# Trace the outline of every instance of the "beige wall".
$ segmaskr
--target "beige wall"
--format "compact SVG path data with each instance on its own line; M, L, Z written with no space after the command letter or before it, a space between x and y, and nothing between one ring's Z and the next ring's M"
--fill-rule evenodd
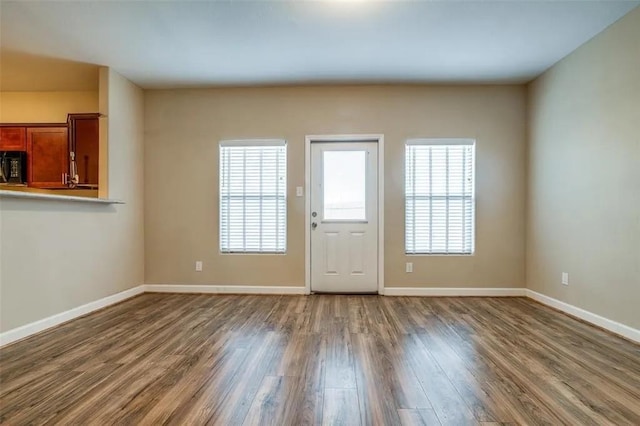
M635 328L640 327L640 9L638 8L570 55L532 83L529 88L529 173L527 247L527 285L531 289ZM570 286L561 285L562 271L570 273Z
M60 91L94 91L98 89L98 73L99 67L96 65L37 55L1 48L0 53L0 87L2 91L12 92L21 91L37 92Z
M0 92L0 122L7 123L63 123L67 121L67 113L97 112L99 107L99 94L97 89L90 91L74 91L22 92Z
M381 133L385 135L385 280L387 286L414 287L524 287L525 97L525 86L364 86L346 87L234 88L230 89L145 91L145 278L147 283L304 286L304 198L295 198L295 187L304 185L304 139L307 134ZM468 137L477 139L477 235L475 256L467 257L407 257L404 253L404 140L413 137ZM219 255L218 231L218 141L226 138L285 138L288 142L288 249L286 255ZM194 273L194 260L204 260L204 272ZM405 261L414 261L414 274L404 273Z
M111 206L62 202L9 199L0 198L0 331L5 331L64 311L141 284L144 279L143 182L143 118L144 100L142 90L111 70L107 73L108 107L110 197L124 200L127 204Z

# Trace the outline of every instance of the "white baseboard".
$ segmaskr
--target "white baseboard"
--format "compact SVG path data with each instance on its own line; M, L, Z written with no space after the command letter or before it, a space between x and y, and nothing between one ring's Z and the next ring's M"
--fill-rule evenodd
M417 288L385 287L384 292L384 296L415 296L438 297L518 297L525 296L525 288L431 288L425 287Z
M22 339L43 331L55 326L146 292L171 293L235 294L267 294L300 295L306 294L305 287L285 286L231 286L207 285L145 284L124 291L17 328L0 333L0 347ZM385 287L384 296L420 296L443 297L519 297L526 296L543 304L554 308L634 341L640 343L640 330L622 324L561 301L528 289L520 288L415 288Z
M640 330L633 328L577 307L534 291L527 288L526 296L545 305L549 306L575 317L627 338L633 341L640 343Z
M50 328L63 323L130 298L143 293L144 291L143 286L138 286L115 294L48 317L7 331L0 334L0 347L43 331Z
M287 286L244 286L222 285L187 285L165 284L144 284L144 292L175 293L227 294L268 294L291 295L302 295L306 294L305 287Z

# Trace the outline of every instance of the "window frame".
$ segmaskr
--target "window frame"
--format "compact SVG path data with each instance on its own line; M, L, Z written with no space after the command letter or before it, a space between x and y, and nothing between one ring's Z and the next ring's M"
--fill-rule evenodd
M477 214L476 209L476 149L477 143L476 139L470 138L413 138L405 140L404 171L404 201L405 215L404 222L405 228L404 237L405 241L404 248L404 252L405 256L438 256L453 257L457 256L468 257L475 256L476 250L476 218ZM471 224L472 228L471 233L471 251L467 253L465 252L452 252L448 253L442 252L408 252L407 249L407 185L407 147L416 145L433 146L472 146L471 173L472 178L471 193L471 201L472 211Z
M219 181L218 188L218 235L219 239L218 244L219 255L273 255L279 256L287 254L288 242L288 156L287 141L284 139L238 139L236 140L223 140L219 141L218 154L219 158L218 165L218 177ZM222 178L223 164L223 157L222 152L224 147L251 147L253 146L276 147L284 146L284 173L285 177L284 186L284 211L283 215L284 225L284 234L283 239L284 243L284 247L282 251L253 251L223 250L222 245L223 241L222 222L223 224L222 204L223 195L222 188L223 182Z

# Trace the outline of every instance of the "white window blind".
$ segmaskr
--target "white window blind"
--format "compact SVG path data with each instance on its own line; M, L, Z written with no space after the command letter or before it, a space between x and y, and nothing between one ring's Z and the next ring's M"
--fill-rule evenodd
M423 139L408 141L406 147L405 183L406 221L405 250L407 254L472 254L474 250L475 203L474 190L475 141L464 139Z
M228 141L220 144L220 251L228 253L284 253L286 249L286 222L287 218L286 203L286 145L284 141Z

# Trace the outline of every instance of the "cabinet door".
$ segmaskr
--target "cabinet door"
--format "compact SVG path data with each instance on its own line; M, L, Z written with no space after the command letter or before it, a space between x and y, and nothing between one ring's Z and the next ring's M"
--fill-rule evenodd
M84 118L73 121L73 130L74 134L76 162L79 179L79 184L90 185L98 185L99 151L99 125L98 118Z
M45 188L63 188L67 186L64 183L64 174L69 172L69 157L68 132L66 127L54 128L46 128L27 128L27 166L28 185L32 187Z
M26 129L23 127L0 127L0 151L26 151Z

